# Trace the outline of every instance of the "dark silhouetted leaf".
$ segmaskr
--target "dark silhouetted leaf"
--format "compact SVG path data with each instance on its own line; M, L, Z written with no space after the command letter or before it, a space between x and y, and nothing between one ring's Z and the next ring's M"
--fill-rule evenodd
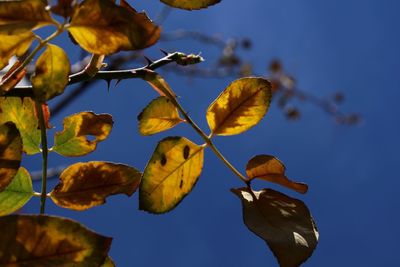
M11 122L7 122L9 123L0 124L0 192L2 191L9 185L16 174L20 166L22 155L22 142L20 134L15 125Z
M277 259L281 267L297 267L309 258L317 245L319 235L314 221L306 205L301 201L290 197L271 189L266 189L259 191L253 191L248 188L231 189L242 201L244 222L249 229L251 231L264 240L265 240Z
M162 0L160 1L170 6L177 8L189 10L199 9L206 8L209 6L219 3L222 0Z
M198 179L202 170L204 154L204 147L195 144L183 137L169 137L160 141L153 154L144 171L140 188L140 193L139 197L140 205L140 209L153 213L164 213L169 211L176 207L183 198L191 191Z
M213 135L230 135L239 134L249 129L259 123L267 111L271 100L271 85L268 80L261 78L252 78L243 78L236 80L229 85L217 98L209 107L206 116L207 120Z
M48 10L46 9L47 1L41 0L12 0L10 1L0 1L0 34L12 35L21 33L47 25L52 24L53 22L50 15Z
M31 44L35 38L34 34L31 32L27 32L23 33L14 35L0 34L0 70L7 66L11 57L15 55L16 56L22 56L29 48Z
M155 99L142 111L138 117L139 123L139 130L141 134L146 135L150 135L158 133L169 129L173 127L183 121L180 117L177 109L173 103L166 97L161 96Z
M73 3L77 1L71 0L57 0L57 1L56 5L51 6L51 11L55 14L59 15L65 18L69 17L72 13L73 9Z
M80 224L72 220L58 217L39 215L9 215L0 218L0 229L4 229L0 241L0 266L27 266L31 267L70 266L89 267L100 266L105 260L111 244L112 239L98 234L91 231Z
M274 156L266 155L257 155L250 160L247 164L246 169L246 174L250 179L257 178L271 182L279 184L286 187L294 190L300 193L306 193L308 189L307 185L303 183L294 182L288 179L285 175L285 167L281 161Z
M35 102L30 98L23 98L23 99L11 97L7 98L1 97L0 100L0 124L10 121L14 123L18 129L21 135L23 143L23 150L28 154L33 154L41 152L39 146L40 144L40 130L38 130L38 120L35 114Z
M108 196L118 194L124 194L131 196L136 190L139 185L141 177L141 173L134 168L126 165L107 162L88 162L86 163L77 163L70 166L63 171L60 175L60 182L50 194L52 200L59 206L75 210L85 210L105 203Z
M53 98L58 95L62 94L69 80L70 67L70 63L67 55L62 48L55 45L49 44L46 49L41 56L37 59L36 64L35 72L31 79L32 84L34 93L37 99L43 102Z
M131 50L142 49L152 45L159 39L160 33L160 28L152 23L145 13L138 13L132 8L126 7L127 3L123 6L119 6L110 0L85 0L75 8L71 19L71 23L68 29L75 40L80 46L91 53L108 55L123 50Z
M33 195L33 191L31 178L28 172L24 167L20 167L17 173L11 182L4 191L0 192L0 216L2 216L13 213L23 207L30 199Z
M65 118L63 123L64 127L64 130L55 134L53 151L65 156L80 156L85 155L95 150L97 146L97 143L106 139L112 130L113 122L111 115L107 114L96 114L92 112L81 112ZM90 141L86 136L95 136L94 140Z

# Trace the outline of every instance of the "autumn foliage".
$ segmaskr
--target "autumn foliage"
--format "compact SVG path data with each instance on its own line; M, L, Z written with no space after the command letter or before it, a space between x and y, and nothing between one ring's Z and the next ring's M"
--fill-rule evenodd
M283 267L298 266L309 258L318 242L318 232L314 221L306 205L299 200L268 188L259 191L252 189L251 182L255 179L275 183L301 193L307 193L308 185L290 180L285 174L285 167L279 159L270 155L257 155L247 162L245 175L238 171L221 153L213 142L213 137L241 134L254 127L263 119L268 110L272 98L273 84L267 79L260 77L246 77L235 80L224 89L209 106L204 116L210 128L209 135L195 123L182 106L174 91L155 70L167 64L174 63L183 66L200 63L203 59L197 55L188 55L181 53L165 53L165 57L138 69L103 71L105 56L122 51L144 49L159 41L161 29L144 13L138 12L125 1L99 0L68 1L60 0L52 6L45 0L0 1L0 69L5 68L13 56L19 59L3 78L0 86L0 266L116 266L108 255L112 239L93 232L77 222L64 218L45 215L46 199L63 208L82 211L106 203L107 197L117 194L131 196L138 190L139 209L151 213L165 213L175 208L190 193L200 177L205 160L204 151L210 148L232 172L244 183L244 187L231 190L241 200L244 222L249 229L265 241ZM77 162L64 169L59 175L59 182L54 188L47 190L48 153L55 153L67 157L79 157L93 152L112 132L113 123L112 115L83 111L64 118L63 130L48 137L49 115L47 101L62 95L66 87L72 84L100 79L108 81L139 78L152 86L161 95L149 103L138 116L138 131L144 136L157 134L182 123L192 127L205 143L197 144L182 136L170 136L158 142L143 172L129 165L102 161ZM53 38L65 33L84 50L92 54L92 59L83 71L71 74L71 63L64 49L52 43ZM29 155L42 153L42 192L34 192L30 174L21 164L22 153ZM165 4L175 8L194 10L217 4L221 0L160 0ZM27 203L32 197L40 197L41 203L39 215L11 215ZM35 30L45 26L52 26L57 30L43 38L35 34ZM17 87L18 81L30 74L31 86ZM34 63L34 73L27 73L27 65ZM47 139L54 138L54 147L48 147Z

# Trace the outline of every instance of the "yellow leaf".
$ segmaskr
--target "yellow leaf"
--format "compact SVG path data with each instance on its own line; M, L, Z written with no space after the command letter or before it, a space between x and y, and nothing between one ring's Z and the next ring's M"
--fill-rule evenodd
M261 78L243 78L236 80L229 85L217 98L209 107L206 114L207 121L211 129L213 135L230 135L239 134L249 129L259 123L259 121L263 118L267 111L271 100L271 85L268 80Z
M162 96L166 96L167 97L171 100L175 98L177 96L176 95L171 88L167 82L157 73L151 70L146 69L142 69L136 72L141 74L143 79L147 81L152 87L154 89Z
M4 124L0 124L0 192L2 191L9 185L16 174L20 166L22 155L22 141L19 133L14 123L9 122Z
M11 35L18 34L42 27L53 23L52 19L49 12L46 7L47 7L47 1L41 0L13 0L9 1L0 1L0 34L4 34Z
M244 222L248 229L265 241L274 254L278 261L280 266L285 267L295 267L299 266L309 258L318 244L319 234L314 221L307 206L301 201L278 192L271 189L264 189L260 191L254 191L248 188L241 188L230 190L240 198L242 202Z
M112 239L93 232L76 222L65 218L41 215L11 215L0 218L0 229L3 229L0 241L0 266L27 266L32 267L55 266L65 267L70 266L100 266L106 259L111 243Z
M69 80L70 67L70 63L67 55L62 48L55 45L49 44L46 49L41 56L37 59L36 64L35 72L31 79L32 84L34 93L37 99L44 102L55 97L63 92Z
M20 167L17 173L11 182L4 191L0 192L0 216L2 216L13 213L23 207L30 199L34 194L32 186L32 181L28 171L24 168Z
M32 32L26 32L21 34L13 35L0 34L0 70L7 66L11 57L15 55L18 56L22 56L29 48L32 42L36 38Z
M170 6L182 9L190 10L197 9L205 8L212 5L219 3L222 0L162 0L160 1Z
M101 266L102 267L114 267L116 266L112 259L110 258L112 257L107 256L106 260L105 261Z
M40 130L38 130L38 120L35 114L35 103L32 99L27 97L22 99L14 97L0 97L0 124L10 121L14 123L18 129L21 135L23 143L23 150L28 154L35 154L40 152Z
M81 112L65 118L63 123L64 127L64 131L55 133L53 151L65 156L83 156L95 150L98 142L100 142L106 139L112 130L113 122L111 115L107 114L96 114L92 112ZM95 136L94 140L90 141L86 136Z
M177 109L171 101L166 97L161 96L155 99L140 113L138 117L139 123L139 130L141 134L146 135L150 135L158 133L169 129L173 127L183 121L180 117Z
M86 50L92 53L106 55L114 53L123 50L133 50L142 49L152 45L159 39L160 33L160 28L152 23L145 13L138 13L132 8L128 7L126 3L122 6L118 6L111 0L85 0L75 7L68 30L79 45Z
M139 185L141 177L141 173L134 168L126 165L107 162L89 162L85 163L77 163L70 166L60 174L60 182L50 194L52 200L59 206L75 210L85 210L105 203L108 196L118 194L124 194L131 196L136 190Z
M286 187L294 190L300 193L306 193L308 189L307 185L303 183L294 182L288 179L285 175L285 167L282 162L277 159L276 157L268 155L257 155L251 159L248 163L246 167L246 174L250 179L257 178L271 182L279 184Z
M204 147L195 144L183 137L169 137L164 139L159 143L154 152L144 171L140 188L139 194L140 209L153 213L164 213L169 211L176 207L183 198L191 191L198 179L202 170L204 153Z

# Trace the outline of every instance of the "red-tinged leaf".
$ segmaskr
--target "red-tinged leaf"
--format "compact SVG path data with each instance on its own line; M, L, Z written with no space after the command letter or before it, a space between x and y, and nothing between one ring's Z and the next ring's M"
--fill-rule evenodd
M145 13L138 13L126 3L120 6L110 0L85 0L75 7L71 19L70 27L68 29L74 39L81 47L89 52L101 55L108 55L123 50L133 50L142 49L151 46L159 39L161 29L152 23Z
M161 96L165 96L170 99L175 99L176 95L167 82L157 73L151 70L145 69L141 69L143 70L138 71L142 78L148 82L156 92L160 94Z
M16 174L20 166L22 155L22 142L20 134L16 127L14 123L8 122L4 124L0 124L0 192L2 191L9 185Z
M25 68L20 71L14 75L9 79L8 79L15 70L21 65L21 63L18 59L2 78L1 81L1 90L4 92L6 92L10 90L16 86L25 76L27 71L26 70ZM7 78L7 81L4 80L6 80Z
M266 155L257 155L250 160L247 164L246 169L246 173L249 178L252 179L256 178L279 184L286 187L294 190L300 193L306 193L308 189L307 185L303 183L294 182L288 179L285 175L285 167L281 161L274 156Z
M88 267L101 266L106 259L111 243L112 239L95 233L78 223L72 220L59 217L40 215L8 215L0 218L0 229L2 229L2 234L0 240L0 266L27 266L31 267L76 266Z
M231 189L242 201L243 213L244 222L248 229L265 241L277 259L281 267L297 267L308 259L312 254L318 243L319 234L314 221L307 207L302 201L295 199L271 189L264 189L260 191L254 191L248 188Z
M212 5L214 5L220 2L222 0L161 0L163 3L173 7L182 9L191 10L206 8Z
M0 34L13 35L22 33L45 26L54 23L47 8L47 1L41 0L11 0L7 1L0 1Z
M77 210L85 210L105 203L108 196L119 194L125 194L130 197L136 190L140 183L141 177L141 173L134 168L126 165L107 162L88 162L86 163L77 163L70 166L60 174L60 182L50 194L52 200L59 206L70 209Z
M49 119L50 121L50 110L47 103L42 103L41 106L44 118L45 124L47 129L51 129L53 128L50 124ZM38 120L39 120L37 108L36 104L35 106L35 115Z

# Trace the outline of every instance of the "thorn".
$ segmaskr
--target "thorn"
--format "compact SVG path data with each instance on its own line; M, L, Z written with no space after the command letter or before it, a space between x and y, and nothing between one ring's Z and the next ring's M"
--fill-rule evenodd
M121 79L120 79L116 80L116 81L114 85L113 89L115 89L121 81Z
M112 80L108 79L104 81L108 82L107 83L107 90L109 93L110 89L110 85Z
M147 66L151 66L149 65L153 64L153 61L146 56L143 57L145 58L147 62Z
M159 50L166 56L170 55L169 54L169 53L162 49Z

